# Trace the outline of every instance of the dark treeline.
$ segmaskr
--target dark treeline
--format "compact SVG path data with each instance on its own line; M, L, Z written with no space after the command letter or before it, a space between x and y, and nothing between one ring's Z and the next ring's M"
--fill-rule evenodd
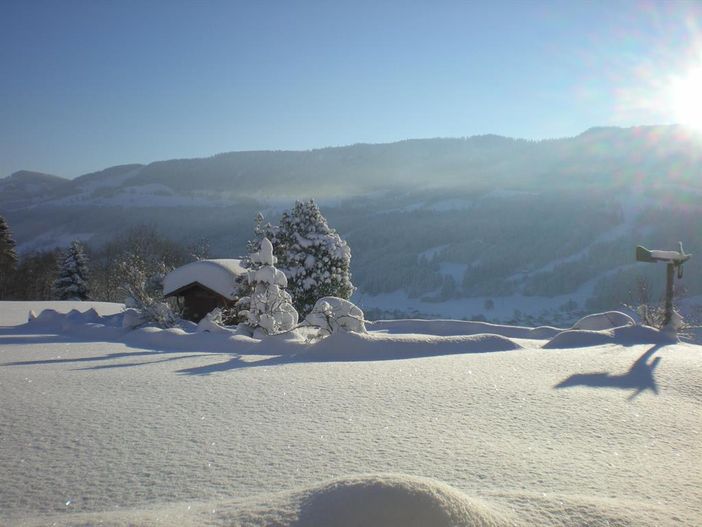
M101 246L86 245L86 253L89 272L88 284L90 300L120 302L124 300L123 286L129 269L138 268L147 276L153 276L196 259L207 257L207 243L203 241L192 244L178 243L161 234L154 226L142 225L130 229ZM60 266L65 249L57 249L32 251L19 255L15 255L14 261L8 258L4 258L0 270L0 299L9 300L56 300L56 293L53 286L59 276ZM0 245L14 248L14 242L10 232L8 240Z

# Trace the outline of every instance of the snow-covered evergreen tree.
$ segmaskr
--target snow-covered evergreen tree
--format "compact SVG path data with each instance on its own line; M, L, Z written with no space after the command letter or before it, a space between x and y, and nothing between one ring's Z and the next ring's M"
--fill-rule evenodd
M59 268L59 275L52 287L55 298L59 300L87 300L89 291L88 286L88 270L87 259L83 247L78 240L72 242L68 249L65 252Z
M264 223L265 219L262 213L260 211L256 213L254 228L254 239L247 242L247 252L250 254L257 252L259 250L261 243L264 238L268 238L276 249L277 240L277 236L276 232L278 228L269 223Z
M277 247L276 254L279 258L279 266L285 273L288 280L288 289L292 295L294 306L302 316L306 316L312 309L319 298L331 296L349 300L354 290L351 280L350 266L351 252L347 243L330 227L314 201L297 202L291 211L283 214L280 225L275 232Z
M256 213L254 228L254 238L247 242L247 255L241 258L241 264L244 269L250 269L257 268L260 264L253 263L250 258L250 255L258 252L261 246L262 239L267 238L275 247L276 241L276 236L275 231L278 229L269 223L264 223L264 216L260 211ZM253 291L253 286L249 281L248 274L242 274L235 281L235 287L240 298L250 298ZM246 308L245 303L237 303L234 311Z
M15 242L12 236L8 225L4 218L0 215L0 299L8 297L12 277L17 267L18 260L15 247Z
M240 315L246 318L246 322L253 328L262 328L267 334L272 335L288 331L294 328L298 322L298 314L292 304L291 296L285 289L287 282L285 274L275 267L276 259L273 253L273 246L269 238L263 238L258 251L249 255L250 268L248 270L248 280L250 287L250 295L239 299L239 304L248 308L240 311Z

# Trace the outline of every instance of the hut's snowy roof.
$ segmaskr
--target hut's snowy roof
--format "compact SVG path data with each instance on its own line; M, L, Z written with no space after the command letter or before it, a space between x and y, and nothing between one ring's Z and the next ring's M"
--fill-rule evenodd
M189 285L197 283L231 300L235 299L236 293L235 278L244 274L246 270L241 266L241 261L237 259L211 259L196 261L175 269L166 275L163 281L163 293L167 296Z

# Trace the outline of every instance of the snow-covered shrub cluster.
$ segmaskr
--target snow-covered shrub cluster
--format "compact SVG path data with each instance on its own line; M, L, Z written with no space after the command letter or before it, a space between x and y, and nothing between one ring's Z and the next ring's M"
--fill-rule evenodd
M261 328L269 335L277 334L292 330L298 324L298 314L292 304L292 299L290 295L285 289L288 284L285 274L274 266L277 260L273 253L273 246L269 238L263 238L258 251L249 255L248 259L250 267L247 274L250 295L242 297L237 304L243 308L240 312L240 316L245 317L247 324L254 328Z
M305 323L311 326L319 327L321 331L327 334L332 334L340 329L346 331L351 331L359 333L366 333L366 330L363 311L350 301L336 297L323 297L317 301L312 310L305 319Z
M168 238L160 233L155 227L148 225L138 225L117 236L101 247L91 247L91 271L90 281L91 295L93 299L112 302L122 302L124 298L123 284L125 279L120 270L124 267L120 264L126 259L138 258L139 265L143 266L147 276L154 276L162 272L163 267L170 269L179 267L191 261L193 251L198 254L199 250L190 250L183 244Z
M118 262L118 268L123 279L120 288L125 296L124 302L126 306L137 310L142 324L152 323L161 327L174 327L177 323L179 318L170 306L162 298L162 281L167 271L165 264L161 264L159 271L154 274L147 273L147 268L142 259L137 254L129 254Z
M52 287L55 298L59 300L84 300L88 299L88 270L87 259L83 247L78 240L72 242L66 251L60 264L59 274Z
M354 290L351 280L350 267L351 252L349 246L327 222L313 200L305 202L297 202L291 210L283 213L279 227L263 223L263 217L259 214L256 219L255 235L257 240L267 238L273 243L275 255L278 260L278 268L285 273L288 281L288 289L292 297L295 308L303 317L311 312L317 300L323 297L330 296L349 299ZM257 246L258 242L254 240L249 246L250 251Z

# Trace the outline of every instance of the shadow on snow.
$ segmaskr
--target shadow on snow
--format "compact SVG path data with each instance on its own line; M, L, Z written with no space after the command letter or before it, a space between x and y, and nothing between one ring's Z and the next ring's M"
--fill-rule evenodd
M556 388L564 388L576 386L585 386L599 388L611 388L627 390L633 389L634 391L628 399L631 400L644 391L649 390L658 395L658 387L654 375L654 371L662 358L656 357L648 363L648 361L656 352L667 344L656 344L650 348L637 359L626 373L620 374L613 374L606 372L597 372L578 374L574 374L553 387Z
M156 339L147 342L137 340L131 342L122 335L118 338L93 338L52 334L28 335L25 330L0 331L0 344L82 343L113 342L127 346L135 351L122 351L93 356L69 356L1 363L4 367L58 364L77 364L76 370L96 370L131 367L202 357L223 357L224 361L174 370L177 374L202 376L239 369L304 363L359 362L413 359L427 357L515 350L522 347L503 337L496 335L481 335L469 337L436 337L430 342L407 340L399 337L383 338L353 335L336 335L310 349L301 346L294 350L285 341L273 341L268 345L257 342L238 342L235 350L229 349L233 343L221 340L216 334L187 335L181 346L174 346L174 341L181 343L181 335L163 343ZM144 359L123 362L119 359L134 359L140 357Z

